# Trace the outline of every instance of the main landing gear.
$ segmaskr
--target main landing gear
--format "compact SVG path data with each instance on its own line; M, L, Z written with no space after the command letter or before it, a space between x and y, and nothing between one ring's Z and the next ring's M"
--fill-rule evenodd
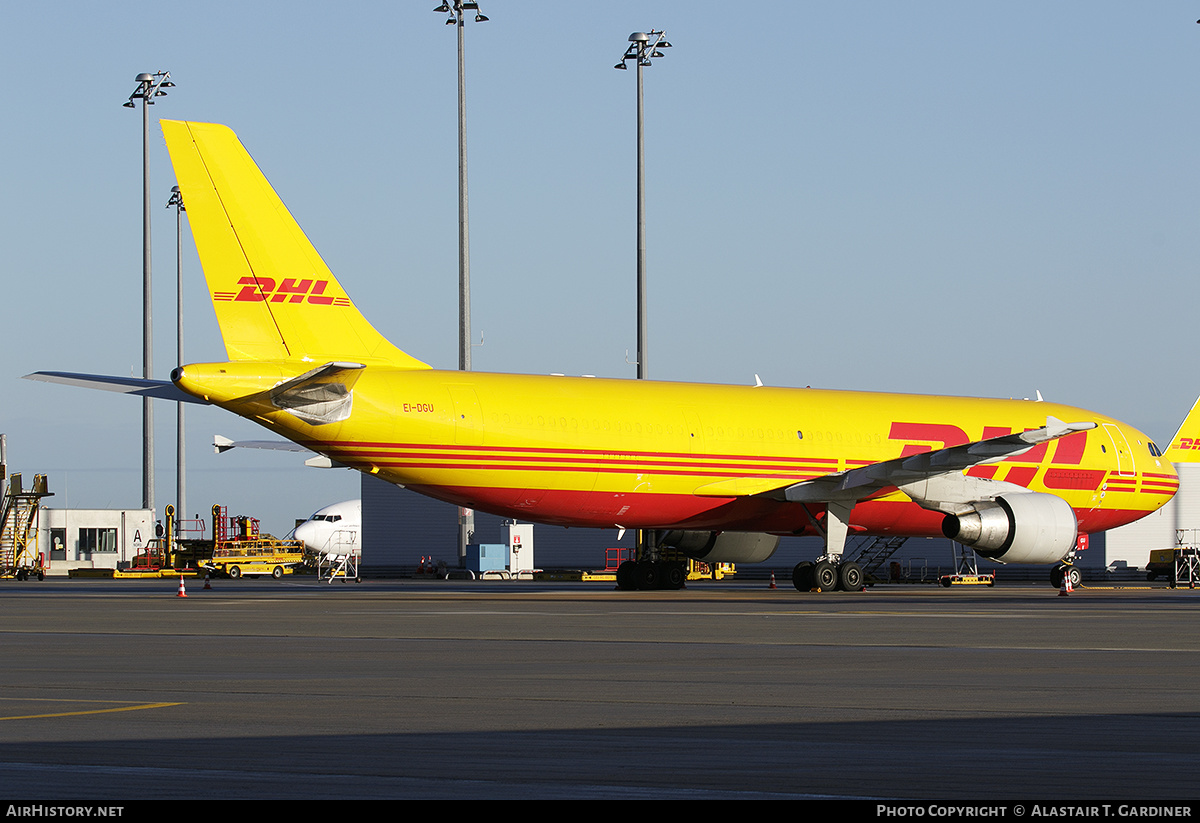
M799 591L861 591L864 587L864 573L859 563L842 561L842 554L845 547L850 514L854 504L852 500L825 502L825 519L819 520L804 506L804 511L818 531L822 533L825 541L825 554L814 562L801 562L793 569L793 584Z
M864 574L860 565L853 562L836 562L828 558L823 558L815 562L804 561L795 566L792 577L794 587L800 591L862 591L864 584Z
M683 563L675 561L637 561L629 560L620 564L616 573L617 588L623 590L677 590L685 588L686 571Z

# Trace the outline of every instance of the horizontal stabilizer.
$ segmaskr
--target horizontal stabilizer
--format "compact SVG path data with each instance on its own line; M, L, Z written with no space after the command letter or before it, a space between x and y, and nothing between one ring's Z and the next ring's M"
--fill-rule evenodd
M23 377L26 379L54 383L173 401L209 405L207 401L181 391L171 381L62 372L36 372Z

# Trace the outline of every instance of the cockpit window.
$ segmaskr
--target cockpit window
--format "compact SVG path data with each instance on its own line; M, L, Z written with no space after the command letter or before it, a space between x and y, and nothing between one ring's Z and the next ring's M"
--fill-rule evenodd
M1158 446L1152 441L1148 441L1149 450L1152 456L1157 457L1161 457L1162 453Z

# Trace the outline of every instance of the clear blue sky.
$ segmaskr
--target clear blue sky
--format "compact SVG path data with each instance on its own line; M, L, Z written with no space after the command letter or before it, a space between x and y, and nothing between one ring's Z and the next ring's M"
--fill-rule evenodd
M825 3L606 2L589 4L483 0L489 22L466 27L474 328L486 341L473 355L477 370L633 376L635 240L634 72L614 71L632 31L664 28L675 47L646 71L650 375L657 379L786 385L1050 399L1112 414L1167 442L1200 390L1190 325L1198 295L1200 5L1185 2ZM0 11L0 73L9 109L2 135L3 357L0 429L9 435L11 469L50 473L55 505L131 507L140 504L140 403L129 398L19 380L40 368L128 375L141 372L141 113L122 108L139 71L169 70L177 87L151 110L158 117L223 122L235 130L369 320L400 347L440 368L456 366L456 33L425 3L8 3ZM263 452L212 454L211 436L262 437L262 431L216 410L189 408L189 509L202 512L218 501L280 533L321 505L358 495L357 474L303 468L299 455ZM174 364L174 218L165 207L174 180L160 134L152 130L157 377L165 378ZM221 360L223 352L190 237L185 237L186 361ZM174 408L159 405L157 501L170 502L174 487Z

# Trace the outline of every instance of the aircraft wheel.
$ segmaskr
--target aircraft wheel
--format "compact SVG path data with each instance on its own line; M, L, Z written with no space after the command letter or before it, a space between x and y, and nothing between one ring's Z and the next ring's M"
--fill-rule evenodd
M805 592L809 591L814 587L813 574L813 570L814 564L809 561L804 561L799 563L794 567L792 575L792 581L795 588L800 591Z
M664 589L673 590L679 590L685 588L685 573L681 564L672 562L665 564L662 570L661 580L661 584Z
M631 590L636 588L635 577L634 573L637 566L636 561L628 560L619 564L616 574L616 581L618 590Z
M228 567L227 572L231 579L237 579L242 576L242 572L239 566L233 565Z
M851 562L842 564L838 567L838 581L841 588L847 591L858 591L862 589L863 585L863 571L859 564Z
M282 578L284 574L283 568L279 566L275 566L272 571L272 577L277 580Z
M1055 566L1051 571L1051 583L1054 588L1061 588L1064 580L1064 568L1061 566Z
M823 591L830 591L834 590L838 582L838 568L828 561L822 561L815 564L812 571L813 579L815 586Z
M1080 585L1082 577L1080 570L1072 565L1072 566L1067 567L1066 574L1072 588L1076 588Z
M633 577L635 584L635 588L642 590L651 590L657 588L660 577L660 572L658 568L658 564L651 562L643 561L637 563L635 568Z

